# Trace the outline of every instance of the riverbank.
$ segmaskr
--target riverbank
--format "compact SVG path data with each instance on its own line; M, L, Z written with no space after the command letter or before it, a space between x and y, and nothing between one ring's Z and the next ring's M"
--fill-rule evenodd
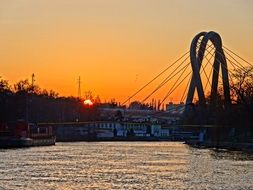
M206 141L200 142L196 140L188 140L184 142L186 144L193 147L198 148L210 148L225 149L233 151L241 151L251 153L253 154L253 143L251 142L220 142Z
M44 138L23 138L5 137L7 138L0 137L0 149L20 148L24 148L38 146L48 146L55 145L55 138L53 135L52 137Z
M83 138L60 138L56 139L56 142L92 142L109 141L107 142L114 141L130 141L128 142L135 141L155 141L180 141L178 140L174 140L170 138L166 138L150 137L139 137L133 136L131 137L113 137L109 138L105 137L95 138L97 137L91 138L93 137L87 138L89 137ZM182 139L181 142L183 142Z

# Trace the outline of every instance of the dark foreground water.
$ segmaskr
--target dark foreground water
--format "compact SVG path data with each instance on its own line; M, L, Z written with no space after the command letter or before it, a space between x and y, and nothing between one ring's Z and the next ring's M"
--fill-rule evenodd
M27 190L31 189L38 190L58 189L62 190L73 189L175 189L229 189L233 190L240 189L253 189L253 156L235 152L193 149L181 143L165 142L99 142L95 143L83 142L78 143L57 143L56 146L46 147L37 147L24 149L4 150L0 150L0 186L4 189L23 189Z

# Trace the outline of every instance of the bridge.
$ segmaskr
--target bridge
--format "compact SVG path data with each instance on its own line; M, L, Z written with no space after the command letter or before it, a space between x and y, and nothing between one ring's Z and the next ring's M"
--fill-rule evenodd
M151 80L126 99L123 103L124 105L131 100L135 99L139 93L143 91L156 81L161 80L155 88L150 91L148 95L140 101L145 105L150 99L154 98L157 92L163 88L165 89L169 88L163 99L158 101L157 110L151 114L154 118L159 115L165 115L169 112L159 111L162 104L164 104L168 98L172 97L179 88L181 95L180 102L184 105L180 108L183 113L180 122L160 129L164 134L173 131L175 127L185 130L199 131L208 130L213 132L217 138L219 133L224 133L228 134L231 130L231 126L225 125L222 130L216 128L221 124L214 121L217 116L216 111L218 106L225 113L231 111L231 107L233 107L232 90L233 85L237 82L234 78L234 71L245 73L248 68L253 68L252 64L222 44L222 39L218 33L212 31L210 32L202 32L196 35L193 39L189 51L185 53L157 75ZM105 132L109 130L112 137L112 132L116 129L124 133L134 130L141 132L144 136L148 129L156 129L155 123L143 122L118 121L100 121L80 122L58 123L41 123L38 125L51 125L61 129L60 134L63 138L68 137L71 131L75 139L82 138L84 133L88 136L94 133L94 130ZM193 120L197 120L194 124Z
M198 107L199 119L203 123L208 122L206 118L215 113L215 109L218 105L223 107L225 112L230 110L232 103L231 97L232 93L231 86L233 86L236 81L234 81L235 71L240 72L247 72L247 68L253 68L252 64L222 44L222 38L218 33L212 31L208 32L201 32L194 37L190 47L190 51L186 52L182 56L172 63L151 80L126 99L123 103L124 104L134 99L142 92L154 83L161 80L155 88L151 90L147 96L140 101L144 104L153 99L160 90L168 87L169 89L162 100L158 100L158 110L160 110L161 105L165 103L167 99L172 97L180 89L184 89L181 93L181 97L180 102L184 104L183 110L186 117L189 113L193 106Z
M180 102L183 105L177 111L183 113L182 120L189 119L179 124L182 126L213 126L217 124L212 121L216 117L215 112L217 106L221 107L224 112L229 112L233 103L231 86L235 84L234 73L235 71L246 72L248 67L253 68L253 65L233 51L223 45L221 36L217 33L212 31L210 32L201 32L194 37L191 43L189 51L185 53L175 61L171 63L163 70L134 93L125 100L121 105L125 105L132 100L137 100L139 94L151 86L151 84L158 83L140 102L146 104L156 97L159 91L163 90L167 90L167 91L162 99L158 101L157 108L158 111L154 111L151 115L155 117L159 116L164 117L167 112L160 111L163 104L177 92L181 95ZM195 123L188 123L193 117L199 122ZM172 112L178 108L173 108L168 111ZM61 123L50 123L53 125L57 125ZM95 125L98 122L94 122Z

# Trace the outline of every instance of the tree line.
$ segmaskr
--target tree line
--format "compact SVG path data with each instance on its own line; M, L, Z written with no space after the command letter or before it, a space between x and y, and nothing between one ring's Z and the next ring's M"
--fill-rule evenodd
M99 97L94 98L95 105L91 107L83 105L83 99L75 97L65 97L59 96L59 94L52 90L48 90L42 89L38 86L31 83L27 80L22 80L11 86L7 80L0 78L0 122L6 122L11 121L24 120L28 122L56 122L77 121L81 121L96 120L99 115L96 103L99 103L100 101ZM92 93L87 91L87 96L92 99Z

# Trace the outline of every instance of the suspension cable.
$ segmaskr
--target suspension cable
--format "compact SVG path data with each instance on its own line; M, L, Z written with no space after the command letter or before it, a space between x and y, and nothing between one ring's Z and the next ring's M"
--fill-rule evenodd
M222 47L224 48L239 58L250 65L251 66L253 67L253 64L249 62L237 54L233 52L233 51L228 48L224 46Z
M187 88L188 89L192 76L188 81L186 87L180 100L181 103L186 97L185 96ZM211 56L209 60L211 60L214 55L214 54L209 53L215 48L213 46L210 51L209 50L206 56L209 54L211 54ZM201 41L198 41L197 45L198 49L199 47L200 49ZM207 64L203 67L202 67L204 70L205 68L207 65ZM208 46L208 48L212 47L210 46L212 45ZM203 71L202 69L201 74ZM210 79L210 76L209 77ZM210 84L210 81L209 82Z
M191 79L192 77L188 80L185 90L184 88L184 91L182 97L181 96L180 102L182 102L185 98L186 92L190 84ZM213 58L214 54L212 54L211 53L211 52L214 48L213 46L212 48L211 45L206 49L209 49L211 46L211 48L212 49L208 51L206 56L205 55L205 59L208 54L210 54L212 55L211 56L211 58L210 56L209 61ZM206 65L202 67L204 69L201 71L201 75L202 73L206 67L207 66L207 62ZM199 41L197 45L198 47L199 48L201 43ZM209 78L210 78L210 74L208 78L207 78L210 85L211 86Z
M163 74L174 65L189 53L189 51L185 53L179 58L175 61L169 66L166 68L155 77L142 87L136 92L130 96L127 100L126 100L121 104L123 105L127 102L132 98L135 96L150 84Z
M164 99L159 103L161 104L172 94L177 87L181 85L186 78L192 73L190 71L180 82L177 86L173 87L175 88L171 90L170 93L167 94L165 98L164 96Z
M207 50L208 53L211 54L211 58L207 59L206 57L208 54L205 56L204 57L209 63L210 61L214 55L214 52L212 55L211 51L215 48L214 47L210 50ZM211 87L211 84L209 80L209 76L208 78L207 74L205 70L205 67L201 67L204 72L205 75L207 79L207 81ZM200 50L199 50L199 51L203 52Z
M160 83L158 87L155 87L157 88L153 90L147 97L142 100L142 102L144 102L157 91L169 81L173 78L179 73L183 70L180 70L173 75L172 76L170 75L167 77L166 78L162 83ZM188 67L190 63L190 62L182 68L180 69L184 69ZM178 67L170 74L172 74L180 67Z
M177 79L176 83L174 83L174 85L172 87L163 99L160 103L161 104L171 95L178 86L182 84L182 82L193 72L190 72L180 81L178 85L176 85L179 80L184 72L186 71L184 70L180 77Z
M217 58L216 57L217 61L222 65L220 66L227 70L228 73L232 73L227 67L226 68L224 64L221 60ZM222 80L222 77L220 73L215 69L213 67L213 70L217 73L218 73L219 76ZM221 53L216 49L217 52L224 57L222 53ZM232 84L233 82L232 77L231 79ZM211 65L212 65L209 61L208 63ZM207 49L206 51L208 51Z
M186 88L185 88L182 96L180 100L181 103L186 97L185 96L186 92L189 87L190 83L192 77L190 77L187 83Z
M235 66L241 70L244 70L245 72L245 69L242 64L237 61L233 56L226 51L224 50L225 53L230 56L233 60L237 62L237 64L227 57L224 57L226 55L220 52L220 51L216 49L216 50L218 53L218 54L222 56L223 60L225 60L225 58L231 63L234 63L234 65L232 65L236 71L236 69ZM207 46L211 47L212 46L207 44ZM239 63L239 67L238 65Z
M228 51L225 50L225 52L228 56L230 56L235 62L233 62L235 66L236 65L240 70L246 71L245 68L240 62L238 62L239 61L234 58ZM232 61L229 61L232 62ZM227 59L228 59L228 58ZM236 62L236 63L235 63ZM239 65L239 66L238 66Z
M210 82L210 78L212 73L212 68L207 79L206 86L205 84L204 91L206 91L207 87L208 83L209 84L211 89L212 89L212 86ZM210 63L210 61L214 56L214 54L212 54L212 56L208 59L207 59L206 55L205 58L207 61L208 62Z
M236 64L234 62L229 59L230 58L225 57L225 55L220 52L220 51L216 49L216 50L218 53L219 54L222 56L223 61L225 61L225 58L229 61L234 68L235 68L234 64ZM232 73L232 70L231 72L227 66L226 68L224 64L220 59L216 58L223 68L224 68L229 72L227 73ZM233 84L233 81L231 77L230 75L230 77ZM210 51L208 49L205 51ZM209 46L210 48L210 45Z
M176 74L171 77L170 76L170 75L163 80L156 89L153 90L147 97L142 100L142 102L144 102L149 98L157 91L163 86L170 80L180 72L177 72ZM175 70L170 74L172 74L180 67L177 67L176 70ZM208 78L206 73L204 69L204 71L207 78ZM214 49L214 47L212 47L210 51ZM200 43L198 42L197 46L198 44L200 47ZM209 51L207 55L211 53ZM181 73L181 76L179 78L181 77L183 73ZM186 67L181 68L183 69ZM172 85L174 86L177 84ZM214 55L212 54L211 54L212 56ZM187 67L189 66L187 65L186 65ZM179 80L178 78L177 82ZM173 88L172 86L171 90ZM170 92L169 90L168 94ZM183 61L184 62L186 59Z
M225 51L229 56L237 62L240 66L239 66L230 59L227 56L227 59L231 64L235 69L235 65L240 69L244 70L245 69L236 59L235 60L233 56L226 51ZM224 63L218 58L216 58L219 63L220 63L222 67L226 69L228 71L228 75L231 80L232 84L234 84L233 80L231 76L231 72L232 73L228 68L229 67L225 67ZM253 65L230 50L231 54L232 53L238 57L245 62L252 66L253 66ZM204 56L207 61L207 64L210 64L212 67L212 64L210 62L211 58L215 55L213 54L212 53L212 57L208 59L206 58L208 57ZM219 74L218 75L222 80L222 77L220 73L215 69L213 67L213 71ZM217 52L221 55L222 55L222 58L225 59L224 54L223 54L219 51L216 49ZM207 44L208 48L206 49L209 54L211 50L208 50L209 46L210 47L212 46ZM212 71L212 69L209 75L208 79L210 79L210 78ZM225 48L229 51L229 49L223 46ZM164 99L163 101L160 103L163 103ZM210 85L210 80L209 83ZM178 84L177 86L179 86ZM188 87L188 84L187 85ZM207 84L206 85L207 87ZM184 93L185 95L185 92ZM182 98L181 99L182 101Z
M185 94L186 96L186 90L188 89L192 76L188 81L187 85L185 89L181 98L180 102L181 102L186 98ZM202 71L200 71L200 75L201 74L203 73L203 69L205 69L206 68L208 64L206 63L203 67ZM214 55L213 53L212 56L208 59L209 61L210 63L210 61ZM208 50L207 55L204 57L207 59L206 57L208 54L211 54ZM212 49L210 51L214 49L214 47L212 47ZM209 77L210 79L210 75L209 73Z

